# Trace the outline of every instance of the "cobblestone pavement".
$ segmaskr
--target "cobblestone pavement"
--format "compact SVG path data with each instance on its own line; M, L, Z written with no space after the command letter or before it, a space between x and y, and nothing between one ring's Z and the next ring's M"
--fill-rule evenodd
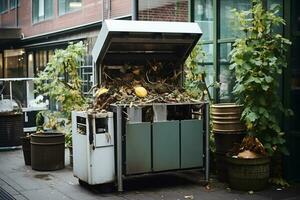
M32 170L30 166L25 166L21 149L8 151L0 151L0 187L18 200L92 200L96 199L115 200L137 200L141 199L150 200L183 200L188 199L211 200L263 200L267 199L282 200L300 200L300 186L296 185L286 189L270 187L266 191L250 193L234 191L229 189L226 184L222 184L212 179L210 188L205 187L201 181L204 177L200 171L188 171L177 173L169 173L154 175L142 176L126 179L124 183L125 187L125 192L121 193L116 192L109 186L86 187L80 186L77 179L72 175L72 169L68 164L69 161L66 158L66 168L62 170L47 172L41 172Z

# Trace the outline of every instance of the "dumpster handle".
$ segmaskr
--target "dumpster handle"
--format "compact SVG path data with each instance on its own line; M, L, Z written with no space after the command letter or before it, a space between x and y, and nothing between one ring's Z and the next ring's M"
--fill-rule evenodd
M93 118L94 120L94 115L92 114L88 114L88 118L89 132L89 144L92 145L94 140L94 136L93 138L94 134L92 133L94 133L93 128L94 130L93 122L94 122Z

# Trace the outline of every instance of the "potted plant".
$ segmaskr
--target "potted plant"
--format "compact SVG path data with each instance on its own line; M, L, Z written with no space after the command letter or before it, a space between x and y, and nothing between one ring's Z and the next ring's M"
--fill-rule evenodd
M67 138L67 144L68 148L72 145L71 141L71 110L81 110L87 108L86 99L81 91L82 86L82 82L78 73L78 69L86 53L86 48L82 42L79 42L74 44L72 43L65 49L56 50L46 67L45 70L38 74L38 77L35 82L36 90L37 93L47 96L56 102L57 111L50 111L42 112L41 114L45 119L45 123L43 123L43 130L36 133L31 136L31 156L35 155L44 154L44 160L42 160L44 166L50 154L49 150L44 152L41 149L38 153L33 146L36 138L50 139L52 135L63 135L63 149L61 145L62 141L52 141L52 143L60 143L60 150L64 156L65 139L65 135ZM40 170L49 170L61 168L63 165L58 165L50 169L43 168ZM32 157L32 167L35 168L34 163L35 157ZM63 163L64 161L64 157L63 155Z
M65 136L63 132L59 129L59 121L61 121L60 123L64 123L60 117L58 112L42 111L37 114L37 129L36 133L30 135L31 141L31 163L32 169L42 171L47 171L56 170L64 168L65 148ZM45 119L45 123L43 119Z
M265 157L270 156L277 152L288 153L284 144L285 142L284 135L281 131L277 117L280 111L288 114L291 110L285 110L280 100L278 93L279 82L278 79L282 73L282 69L287 66L286 58L286 54L290 41L282 37L282 35L274 33L273 30L274 26L283 25L285 24L284 20L277 15L280 7L275 7L269 10L264 9L262 0L252 0L253 5L251 9L247 11L243 11L239 12L235 10L234 12L239 23L241 31L245 34L242 38L236 40L230 53L231 61L230 69L235 71L236 80L233 93L235 94L237 103L243 105L243 111L241 117L242 122L246 125L247 134L255 137L261 142L266 152ZM267 186L262 184L261 187L252 188L252 186L240 188L236 187L236 189L258 190ZM229 184L235 187L232 183L232 174L229 174ZM251 159L248 159L243 163L251 165ZM252 174L256 172L250 172L246 175L258 178ZM237 156L235 159L238 160Z

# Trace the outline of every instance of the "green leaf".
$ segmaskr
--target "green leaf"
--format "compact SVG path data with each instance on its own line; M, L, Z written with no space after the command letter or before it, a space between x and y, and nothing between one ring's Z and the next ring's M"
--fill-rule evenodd
M270 76L266 76L265 79L267 83L271 83L274 79Z
M249 121L253 122L258 119L257 115L255 114L257 113L251 112L245 117L248 119L249 119Z
M266 91L270 88L269 85L261 85L263 90Z

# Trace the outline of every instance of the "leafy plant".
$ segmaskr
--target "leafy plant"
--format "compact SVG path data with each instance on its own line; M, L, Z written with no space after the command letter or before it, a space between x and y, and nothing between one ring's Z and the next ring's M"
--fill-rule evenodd
M210 94L208 88L213 87L218 87L218 86L217 82L209 86L206 85L205 80L206 72L205 74L205 69L203 65L200 64L204 62L205 54L205 53L202 48L201 44L197 44L192 51L187 59L185 63L185 80L184 85L186 90L191 97L197 99L204 99L207 94L209 100L212 101L211 95Z
M49 128L56 128L65 133L67 138L71 136L71 111L76 110L81 110L87 108L86 100L84 96L81 91L82 86L82 82L78 73L78 68L83 60L86 53L86 48L82 41L74 44L70 43L66 49L62 49L56 50L54 55L51 58L49 62L44 70L38 74L38 78L35 80L36 92L43 95L47 96L51 99L55 100L59 107L58 112L51 111L43 112L42 115L48 118L44 124L44 127ZM71 145L71 140L66 140L70 142L66 145Z
M236 82L233 93L235 94L237 103L244 105L244 109L242 113L242 120L246 125L248 133L258 138L263 144L269 155L277 151L287 154L288 153L284 145L285 143L284 135L281 131L277 117L280 111L288 114L292 111L284 109L278 94L279 81L278 81L283 69L287 67L286 54L290 41L282 37L282 35L273 33L274 26L285 25L284 19L276 15L279 11L279 6L267 10L263 7L262 0L252 0L253 6L249 11L233 11L240 25L240 29L244 32L245 36L235 41L234 46L230 54L231 60L230 70L234 70L236 77Z

